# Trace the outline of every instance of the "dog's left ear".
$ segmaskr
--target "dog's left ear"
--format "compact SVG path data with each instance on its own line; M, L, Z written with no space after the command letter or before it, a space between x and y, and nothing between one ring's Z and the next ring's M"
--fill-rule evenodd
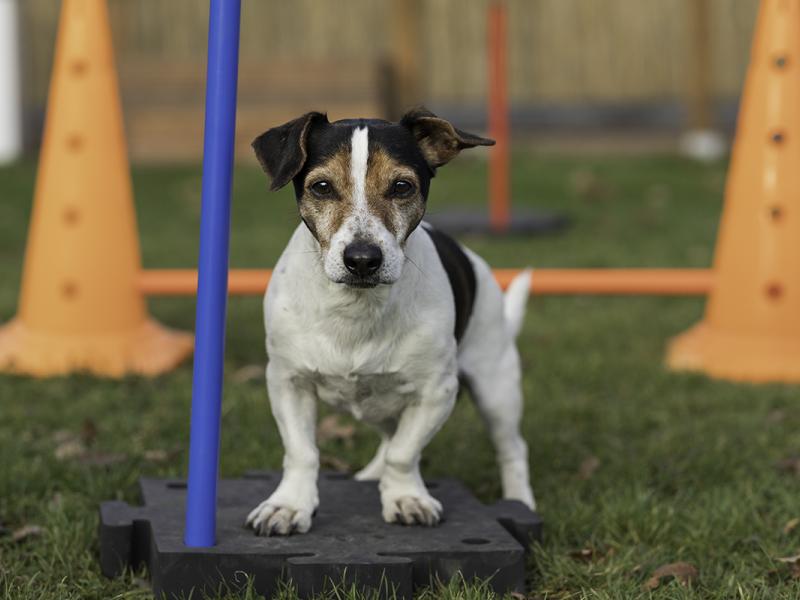
M409 129L414 135L426 161L432 169L442 166L459 154L461 150L478 146L491 146L495 144L494 140L485 138L457 129L448 121L439 117L422 106L411 110L402 117L400 124Z
M302 170L307 158L306 145L310 129L317 123L328 123L327 115L317 112L310 112L285 124L268 130L253 141L252 146L262 167L272 180L270 190L274 191L280 189L293 179Z

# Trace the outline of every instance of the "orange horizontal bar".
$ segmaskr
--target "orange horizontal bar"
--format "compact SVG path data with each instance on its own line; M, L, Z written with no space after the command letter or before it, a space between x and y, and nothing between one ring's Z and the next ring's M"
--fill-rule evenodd
M713 272L708 269L533 269L532 293L539 295L675 295L680 296L705 295L710 291L713 283ZM174 296L195 294L197 285L197 271L189 269L155 269L142 271L139 280L139 288L145 295L161 295ZM232 269L229 274L229 294L234 295L263 295L271 275L271 269ZM497 280L504 289L520 271L515 269L498 269L493 272Z

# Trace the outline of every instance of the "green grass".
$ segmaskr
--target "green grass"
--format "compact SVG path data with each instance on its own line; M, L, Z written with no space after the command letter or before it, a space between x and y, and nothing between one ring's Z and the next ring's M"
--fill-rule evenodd
M800 479L777 470L775 463L800 451L800 394L796 387L735 385L695 375L669 373L661 366L665 342L701 317L702 302L693 298L533 298L519 343L525 366L525 435L530 445L534 486L546 524L545 542L534 550L528 573L537 598L797 598L800 587L789 566L776 560L800 549L800 527L784 533L784 524L800 515ZM109 581L99 573L96 508L100 501L116 498L137 502L137 477L185 474L191 372L188 364L156 380L103 381L79 375L41 381L0 375L0 523L11 531L29 523L42 526L42 534L15 544L9 536L0 537L0 596L17 599L149 598L140 572ZM710 263L724 179L724 165L700 166L669 157L583 159L516 156L514 188L516 201L568 212L575 222L565 235L530 239L465 239L496 266L704 266ZM250 468L280 468L281 449L261 381L237 377L243 367L264 364L260 299L239 297L230 301L221 466L223 476L236 476ZM196 258L200 173L197 168L146 168L133 172L145 266L191 266ZM243 167L236 172L232 264L248 268L273 264L297 220L289 191L270 195L259 171ZM499 482L489 442L472 404L463 401L424 455L425 475L458 477L484 501L498 499ZM15 310L21 260L35 172L32 164L0 171L0 321L11 317ZM481 203L485 185L483 164L465 157L441 171L432 188L431 210L452 203ZM88 418L96 425L95 451L123 455L113 466L89 466L73 460L58 460L53 454L68 432L79 433ZM687 588L672 580L651 592L642 587L657 566L678 561L691 562L700 576ZM358 427L353 447L330 441L322 450L356 466L368 459L376 444L371 432ZM193 300L161 298L149 303L158 318L178 328L193 326ZM485 598L485 588L458 583L424 593L423 598ZM580 477L580 465L593 456L599 465L590 477ZM166 451L168 459L159 463L146 458L154 450ZM340 589L340 598L356 597Z

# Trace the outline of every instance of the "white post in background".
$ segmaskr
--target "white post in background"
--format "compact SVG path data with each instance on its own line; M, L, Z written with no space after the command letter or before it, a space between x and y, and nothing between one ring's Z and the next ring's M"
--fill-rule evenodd
M686 101L687 113L687 128L679 138L679 149L683 155L698 161L713 161L721 159L729 149L724 136L714 127L713 106L713 93L712 26L712 13L710 0L686 0L689 36L689 44L687 52L690 59L686 71L688 76Z
M19 39L19 20L17 0L0 0L0 165L11 163L19 158L22 150L22 120L20 58Z

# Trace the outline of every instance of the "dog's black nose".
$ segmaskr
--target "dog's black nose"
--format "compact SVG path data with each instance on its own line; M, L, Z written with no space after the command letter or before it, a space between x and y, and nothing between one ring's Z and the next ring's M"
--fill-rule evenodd
M345 266L349 272L360 277L365 277L373 274L381 267L383 256L380 248L376 245L363 242L354 242L346 246L343 255L343 260Z

